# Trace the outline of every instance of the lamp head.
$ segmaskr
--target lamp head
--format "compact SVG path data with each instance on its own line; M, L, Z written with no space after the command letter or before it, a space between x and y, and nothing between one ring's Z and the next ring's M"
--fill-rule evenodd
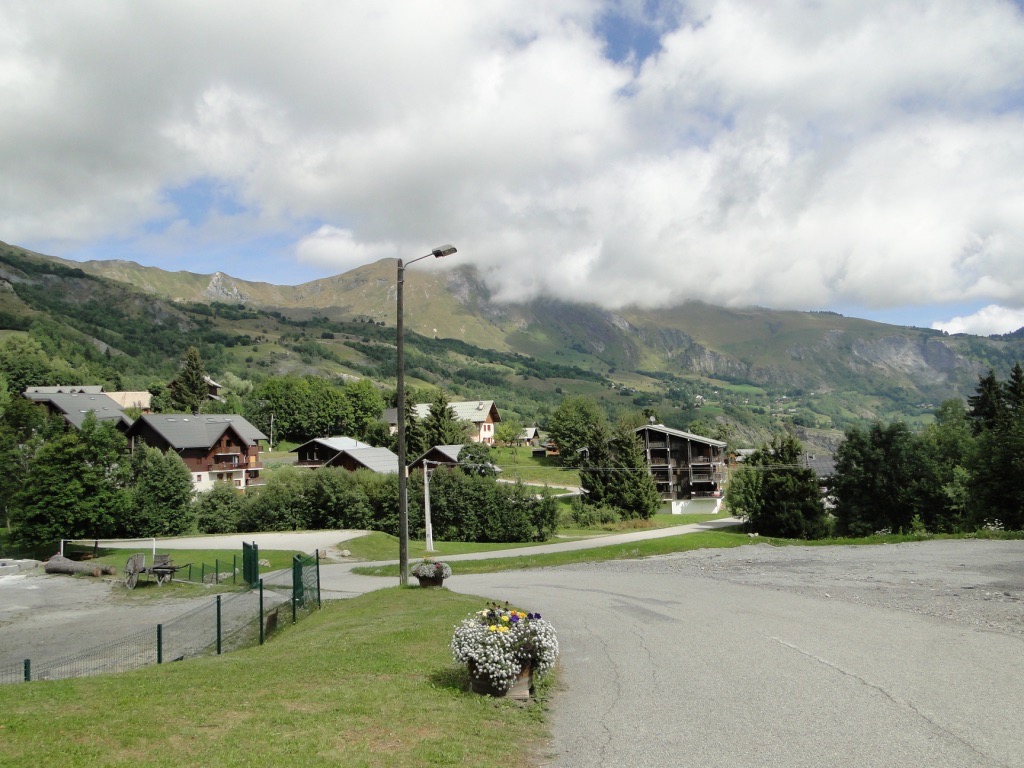
M457 250L452 244L446 244L433 249L431 253L435 258L439 258L453 254L457 252Z

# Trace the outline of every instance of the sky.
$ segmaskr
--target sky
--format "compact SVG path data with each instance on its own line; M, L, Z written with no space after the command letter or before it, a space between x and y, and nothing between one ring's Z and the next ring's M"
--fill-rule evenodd
M291 0L287 3L256 0L0 0L0 241L71 259L125 259L168 270L214 273L283 285L332 276L387 257L411 260L451 242L459 253L414 269L474 264L498 300L520 301L543 295L615 308L672 306L692 298L723 306L830 311L892 323L987 335L1024 327L1024 8L1013 0L693 0Z

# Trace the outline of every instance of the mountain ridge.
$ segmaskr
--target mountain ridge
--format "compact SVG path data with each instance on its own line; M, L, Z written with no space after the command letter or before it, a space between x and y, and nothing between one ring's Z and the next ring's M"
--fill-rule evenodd
M1024 354L1024 332L996 337L945 334L936 330L890 325L828 312L718 307L693 300L659 310L628 306L614 310L551 298L499 303L471 264L445 270L411 269L405 273L405 322L412 350L430 339L452 339L495 352L593 372L606 383L602 396L611 406L652 407L671 413L743 420L743 408L772 423L807 428L836 429L860 419L897 417L920 421L938 401L972 394L979 378L991 367L1003 376ZM394 326L396 261L381 260L338 275L288 287L242 280L218 271L205 275L182 271L171 272L126 261L73 262L1 244L13 257L39 259L67 270L107 280L171 304L161 311L168 316L178 311L174 302L214 307L210 320L189 321L213 324L225 338L255 339L270 321L255 319L232 321L228 316L246 307L289 322L325 327L322 339L305 338L301 365L275 334L296 334L282 327L268 332L272 345L269 370L358 375L374 369L383 378L387 351L353 338L328 340L327 323L355 323ZM0 270L0 314L23 286L15 269ZM423 381L453 387L464 385L441 365ZM262 357L236 355L235 366L268 365ZM708 393L699 409L689 399L699 392ZM490 376L513 376L507 363ZM714 392L722 399L717 406L707 405ZM579 389L594 396L593 383ZM463 366L475 362L460 353Z

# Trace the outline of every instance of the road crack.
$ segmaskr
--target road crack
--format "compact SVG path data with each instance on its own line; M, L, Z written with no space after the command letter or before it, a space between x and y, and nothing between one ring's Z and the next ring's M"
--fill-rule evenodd
M878 692L895 705L907 709L924 722L932 729L969 750L992 765L1004 768L1014 768L1010 764L1004 763L981 751L972 743L939 723L917 708L911 701L900 698L882 686L867 679L862 676L831 661L799 647L778 637L768 636L768 639L794 651L856 681L866 687Z

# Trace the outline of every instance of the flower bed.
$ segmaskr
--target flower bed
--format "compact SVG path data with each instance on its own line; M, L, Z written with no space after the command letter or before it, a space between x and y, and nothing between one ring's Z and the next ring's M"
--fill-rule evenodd
M451 644L452 653L456 662L467 664L472 677L489 682L489 688L499 695L507 693L525 669L531 669L534 676L542 676L553 667L559 652L557 637L553 626L538 613L526 613L493 603L488 609L476 612L456 626Z

